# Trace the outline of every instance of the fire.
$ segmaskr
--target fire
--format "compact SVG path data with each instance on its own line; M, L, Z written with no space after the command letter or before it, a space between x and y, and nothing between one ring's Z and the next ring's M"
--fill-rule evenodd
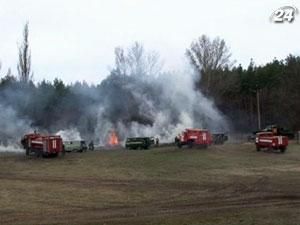
M112 146L119 145L119 142L118 137L115 131L111 131L108 139L108 144Z

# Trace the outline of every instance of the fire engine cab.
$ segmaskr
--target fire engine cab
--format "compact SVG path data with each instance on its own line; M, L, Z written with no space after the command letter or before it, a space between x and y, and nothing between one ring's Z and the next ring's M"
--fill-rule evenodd
M212 137L211 133L207 130L203 129L186 129L186 130L182 132L183 133L177 136L175 141L178 147L180 148L185 145L186 145L190 148L192 148L194 146L198 146L206 148L210 145L212 144Z
M256 150L259 151L263 148L265 148L271 150L277 150L279 149L282 153L285 152L286 149L288 145L288 137L280 135L277 135L272 132L260 132L256 134L255 144L256 146Z

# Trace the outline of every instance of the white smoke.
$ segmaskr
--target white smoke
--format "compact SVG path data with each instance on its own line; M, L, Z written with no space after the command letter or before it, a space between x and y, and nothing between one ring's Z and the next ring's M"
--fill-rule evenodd
M168 142L173 141L175 136L186 128L206 128L212 131L226 131L228 127L226 120L215 107L212 101L206 98L202 93L194 90L194 76L190 73L178 73L167 73L156 76L146 76L138 79L138 82L128 82L124 81L120 87L126 91L124 93L132 96L124 99L132 99L139 104L131 104L130 102L122 102L114 96L109 98L98 110L98 120L95 135L96 141L98 137L101 144L105 144L107 132L114 129L123 141L126 137L139 136L158 136L162 142ZM128 114L137 114L144 120L150 120L151 122L141 122L133 120L124 122L121 118L127 118ZM121 117L117 122L113 122L111 114L115 114ZM115 104L119 101L122 107ZM116 87L114 82L110 87ZM115 92L120 91L116 88ZM155 91L152 90L153 86Z
M24 153L25 150L21 148L19 147L21 146L14 145L11 145L7 146L0 146L0 151L1 153L6 152L22 153Z
M12 107L0 104L0 145L4 146L13 145L20 142L20 140L23 135L31 130L29 121L24 119L19 118L19 117L16 112Z
M81 136L78 130L76 129L78 128L70 128L72 129L62 130L58 131L56 134L56 135L60 135L64 141L75 141L82 140Z

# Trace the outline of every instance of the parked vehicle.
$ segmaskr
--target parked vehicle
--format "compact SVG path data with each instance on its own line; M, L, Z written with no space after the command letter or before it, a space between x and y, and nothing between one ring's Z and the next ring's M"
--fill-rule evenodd
M255 134L261 132L271 132L275 135L280 135L288 137L290 139L294 139L295 136L293 132L289 130L278 125L269 125L267 126L261 130L253 132L253 134Z
M64 151L62 138L58 135L43 135L36 133L25 134L21 141L21 143L23 147L26 151L26 155L29 155L33 153L38 157L43 156L56 156L61 153L62 155L65 153Z
M224 133L216 133L212 134L212 136L213 144L223 144L228 140L228 136Z
M181 147L186 145L190 148L192 148L194 146L198 146L206 148L210 145L212 144L212 136L210 132L208 130L204 129L187 129L175 138L175 141L178 147L181 148Z
M78 141L65 141L63 142L64 148L66 152L70 152L75 151L82 152L87 150L87 146L84 140L80 140Z
M149 149L153 142L152 138L148 137L130 137L132 138L127 138L125 144L126 149Z
M288 137L280 135L274 135L274 133L272 132L260 132L256 134L255 143L257 152L264 148L266 149L273 150L280 150L283 154L286 150L288 145Z

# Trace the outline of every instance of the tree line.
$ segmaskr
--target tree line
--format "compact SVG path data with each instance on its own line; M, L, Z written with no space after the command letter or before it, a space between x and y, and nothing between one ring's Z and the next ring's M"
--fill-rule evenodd
M300 111L300 56L289 55L284 59L279 60L275 58L264 65L256 65L252 58L247 68L243 68L241 65L233 66L234 62L230 60L231 54L223 39L217 38L212 40L208 37L203 35L188 48L186 54L199 77L199 81L195 83L195 88L203 91L204 94L215 101L217 108L223 112L229 119L237 130L243 131L259 129L267 125L276 124L280 126L286 127L295 131L300 130L300 119L299 115Z
M295 131L300 129L300 56L290 55L281 60L276 59L264 65L256 65L252 59L248 67L244 69L241 65L235 66L235 61L231 60L231 53L224 40L220 38L211 39L203 34L187 48L186 55L197 74L198 78L195 82L194 89L201 92L208 98L212 99L217 107L225 116L235 131L246 132L252 131L269 124L278 124L289 128ZM110 85L107 89L107 83L119 78L118 87L122 87L122 80L132 81L142 75L157 74L161 72L161 63L157 52L148 52L145 56L145 50L142 44L136 42L126 51L121 47L115 48L115 65L107 78L97 85L90 85L84 82L76 82L72 84L66 84L58 78L51 82L45 80L36 84L32 80L33 74L31 70L31 56L28 37L29 33L28 25L26 23L23 34L23 43L19 48L18 77L13 75L9 70L6 75L2 76L0 83L0 102L3 107L9 106L15 110L19 118L30 121L30 126L49 131L55 131L69 127L79 127L79 131L84 134L92 134L96 128L97 116L95 107L104 104L106 92L112 89ZM138 119L145 122L145 118ZM132 78L123 78L128 75ZM128 117L126 118L135 118L135 116Z

